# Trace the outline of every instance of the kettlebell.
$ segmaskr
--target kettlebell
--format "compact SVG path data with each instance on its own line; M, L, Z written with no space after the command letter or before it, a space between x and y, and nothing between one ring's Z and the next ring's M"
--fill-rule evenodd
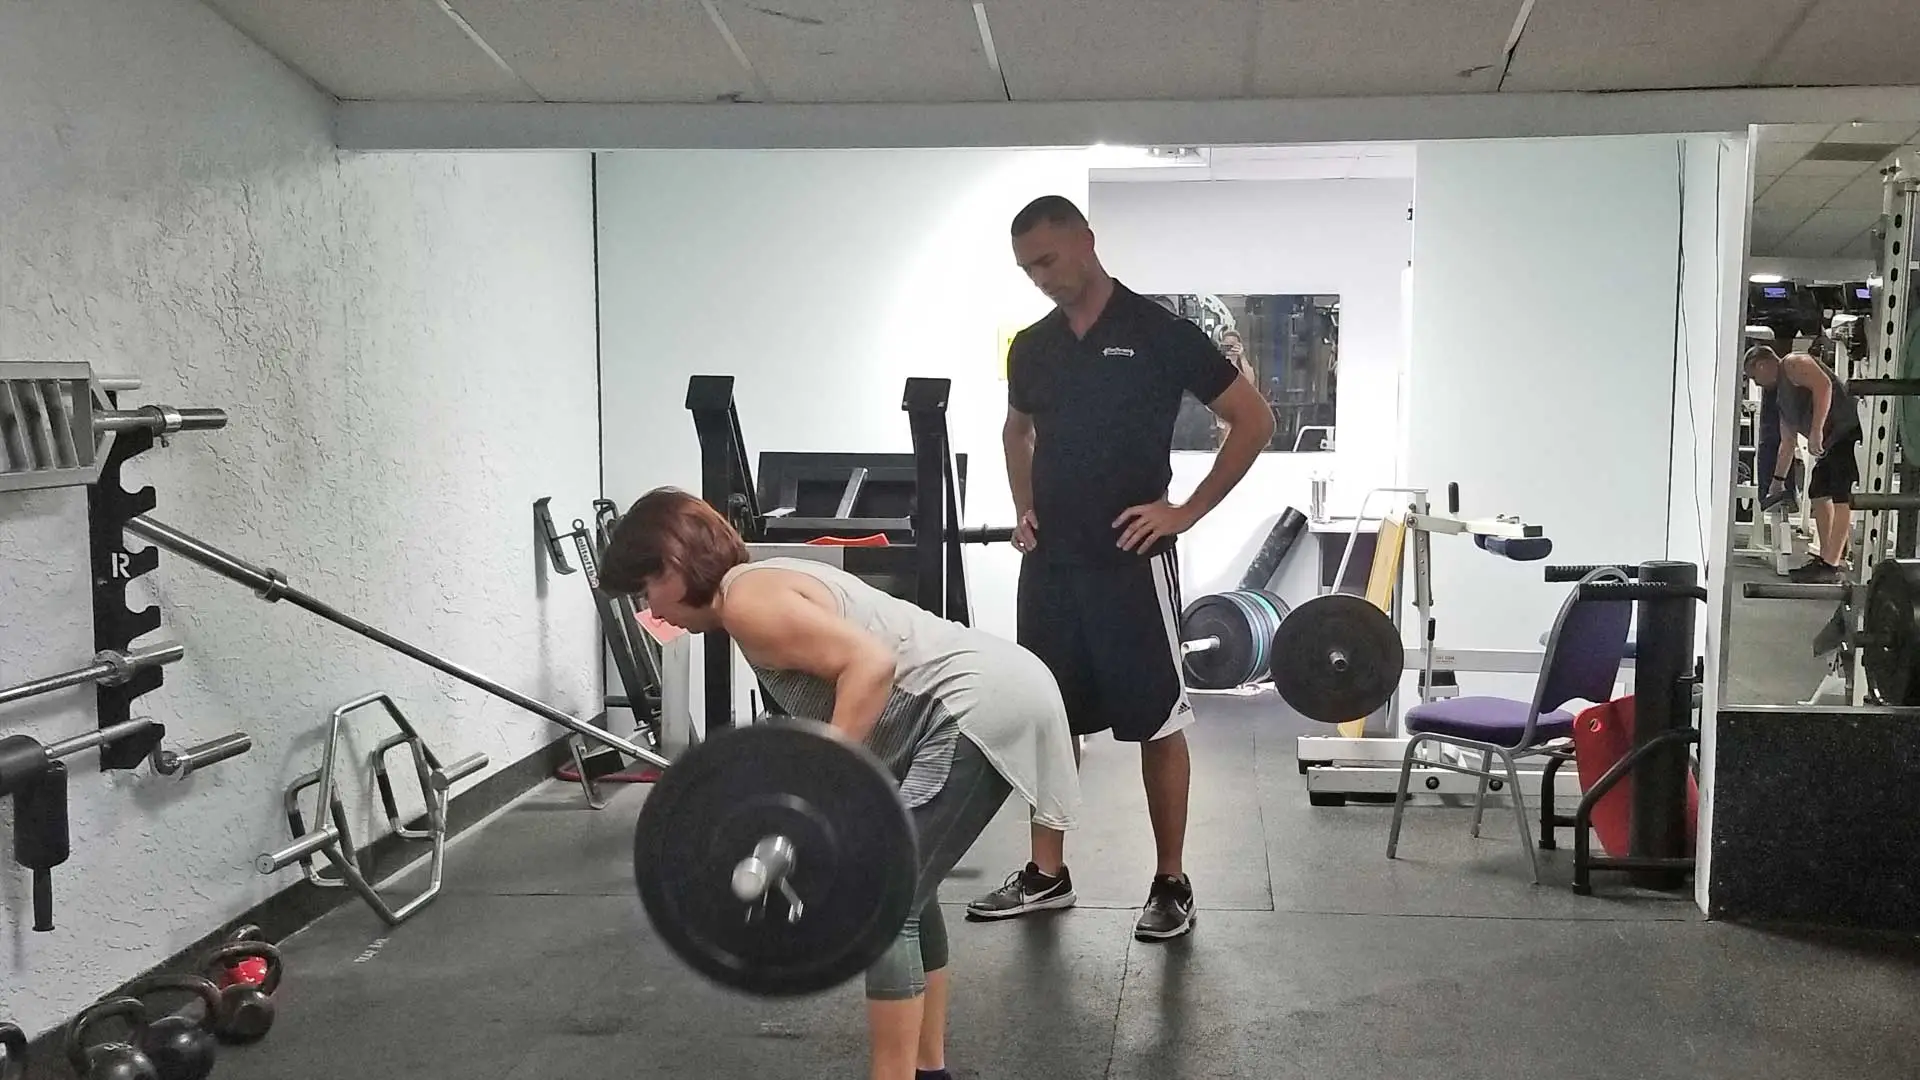
M75 1074L88 1080L159 1080L159 1075L152 1060L134 1044L144 1036L149 1017L146 1007L137 998L121 997L103 1000L87 1008L69 1027L65 1042L66 1052ZM128 1041L111 1041L87 1045L86 1031L99 1022L117 1017L127 1018L134 1028Z
M264 941L241 940L230 942L215 950L207 960L209 971L225 971L244 960L257 958L266 961L265 979L258 985L246 982L236 982L221 989L218 1004L213 1014L212 1030L220 1042L230 1045L250 1044L265 1037L274 1021L274 1006L271 995L277 990L282 974L281 958L276 946Z
M0 1025L0 1080L21 1080L25 1075L28 1040L23 1030L16 1025L6 1023Z
M204 1011L199 1018L182 1013L154 1010L154 1016L137 1045L155 1065L160 1080L205 1080L214 1067L218 1042L209 1026L219 1009L220 991L210 980L189 974L154 975L135 981L126 988L125 993L144 1002L158 993L175 990L192 992L204 1003Z

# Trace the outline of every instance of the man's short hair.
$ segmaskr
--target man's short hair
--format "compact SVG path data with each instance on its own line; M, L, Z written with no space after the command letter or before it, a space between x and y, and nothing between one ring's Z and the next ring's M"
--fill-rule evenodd
M1743 371L1751 372L1757 364L1766 361L1778 362L1780 358L1778 354L1771 346L1762 344L1751 346L1743 356Z
M1088 227L1087 219L1081 211L1071 200L1059 195L1048 195L1036 199L1025 206L1012 220L1011 235L1015 237L1021 236L1044 223L1049 223L1072 227Z

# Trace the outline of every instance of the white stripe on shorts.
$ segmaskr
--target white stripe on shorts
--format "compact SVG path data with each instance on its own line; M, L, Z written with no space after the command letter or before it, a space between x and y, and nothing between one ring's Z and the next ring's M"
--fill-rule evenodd
M1169 718L1150 741L1161 739L1180 731L1193 723L1194 713L1184 685L1184 670L1180 634L1181 601L1177 552L1170 550L1152 558L1153 577L1159 600L1170 658L1179 690L1177 698Z

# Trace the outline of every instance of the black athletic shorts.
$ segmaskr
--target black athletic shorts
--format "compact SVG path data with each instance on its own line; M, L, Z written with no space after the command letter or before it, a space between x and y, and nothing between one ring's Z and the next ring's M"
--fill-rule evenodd
M1830 447L1810 471L1806 495L1812 499L1829 499L1848 504L1860 478L1856 453L1861 437L1856 433Z
M1179 645L1180 601L1176 555L1170 550L1161 555L1110 562L1055 561L1036 554L1024 557L1018 583L1017 640L1052 670L1065 703L1072 732L1077 736L1110 730L1119 742L1145 742L1171 735L1192 723L1192 709L1182 681Z

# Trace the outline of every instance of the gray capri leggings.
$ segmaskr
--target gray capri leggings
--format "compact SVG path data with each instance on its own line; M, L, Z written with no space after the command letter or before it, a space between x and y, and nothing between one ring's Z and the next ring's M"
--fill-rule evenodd
M909 1000L924 993L926 973L944 969L949 959L947 932L938 901L938 885L989 824L1013 789L965 735L957 737L947 780L939 792L912 812L918 842L920 863L913 910L893 944L866 972L866 995L869 1000Z

